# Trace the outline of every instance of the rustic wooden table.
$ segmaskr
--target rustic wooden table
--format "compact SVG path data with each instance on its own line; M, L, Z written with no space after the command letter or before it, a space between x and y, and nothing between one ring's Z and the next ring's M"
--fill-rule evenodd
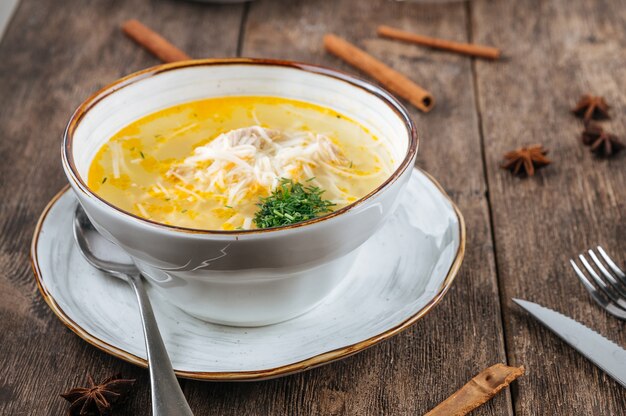
M0 354L0 415L60 415L67 405L57 394L84 381L87 373L100 377L119 372L138 379L136 393L122 415L149 415L149 384L146 371L100 352L67 330L50 311L37 290L29 264L29 246L34 225L45 204L66 182L60 165L60 137L71 113L90 93L117 78L158 62L123 36L118 27L126 19L137 18L195 57L278 57L319 63L354 71L322 50L321 36L329 31L344 36L432 91L438 102L429 115L409 108L423 138L417 164L438 178L464 213L468 228L467 252L461 272L442 303L409 330L356 356L304 373L270 381L243 383L181 382L196 415L333 414L422 414L452 393L480 370L497 362L526 365L527 375L475 413L482 415L626 415L626 391L511 303L514 296L533 300L566 313L626 346L625 324L609 316L592 303L566 263L569 257L600 242L622 261L626 260L626 153L608 161L596 159L576 140L582 126L568 111L582 92L604 95L611 104L613 117L605 126L619 135L626 136L626 4L622 1L481 1L436 5L380 0L260 0L247 5L215 6L172 0L55 0L22 0L0 45ZM498 45L507 56L499 62L482 61L377 38L374 31L380 23L435 36ZM532 179L520 180L497 167L504 151L536 142L549 147L554 163Z

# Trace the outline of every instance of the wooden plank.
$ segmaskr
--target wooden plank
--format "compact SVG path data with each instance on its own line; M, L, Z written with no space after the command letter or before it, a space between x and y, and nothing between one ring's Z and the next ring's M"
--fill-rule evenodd
M608 315L593 303L575 277L567 259L601 243L623 266L626 259L626 153L608 161L595 159L578 139L583 124L568 113L582 93L605 95L612 107L613 120L601 124L616 134L626 137L626 78L622 69L626 64L626 9L621 1L593 2L559 1L496 2L478 1L472 3L474 41L500 46L509 59L498 63L476 62L476 73L483 127L490 199L492 207L500 287L502 291L508 351L511 361L527 364L529 375L520 380L515 397L516 415L624 415L626 399L623 388L521 311L510 301L510 297L519 297L540 303L569 315L624 346L626 339L623 323ZM537 142L550 148L554 164L540 172L536 178L522 181L497 168L503 152L518 146Z
M418 164L440 179L464 212L469 229L465 264L451 291L435 310L411 329L391 340L343 361L297 375L265 382L204 385L200 383L188 383L186 389L193 407L214 415L303 414L422 414L444 399L486 366L505 360L489 220L482 169L480 143L469 59L377 38L374 31L379 23L467 41L467 16L463 5L427 6L386 1L331 1L283 0L252 2L245 30L242 52L244 56L287 58L325 64L352 72L354 71L322 50L322 37L328 30L345 37L433 91L438 101L434 110L426 116L411 107L411 113L418 124L422 140ZM476 415L511 415L510 398L506 392L477 411Z
M157 63L155 59L125 38L119 29L121 22L129 18L136 18L159 31L192 54L198 56L234 55L244 6L206 6L183 1L149 2L141 0L85 2L78 0L55 1L23 0L0 46L0 88L3 104L0 108L0 303L0 415L65 415L66 403L57 395L68 388L85 383L87 372L99 378L119 372L138 379L136 394L127 408L126 415L149 415L149 382L146 371L111 357L90 346L66 329L52 314L37 291L29 264L29 246L35 222L46 203L66 182L60 164L60 143L65 124L78 104L96 89L123 75Z

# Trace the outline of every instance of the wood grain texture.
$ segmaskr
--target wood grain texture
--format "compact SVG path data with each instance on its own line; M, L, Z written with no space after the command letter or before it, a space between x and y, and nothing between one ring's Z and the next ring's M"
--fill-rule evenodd
M362 414L423 414L467 382L477 372L497 362L526 366L527 375L513 384L513 403L508 389L477 410L474 415L572 415L624 415L626 396L618 385L509 302L512 296L522 297L564 312L626 346L625 326L596 307L569 270L568 258L599 242L625 264L626 153L608 161L595 159L576 139L583 125L567 111L584 92L606 96L614 119L602 124L609 130L626 138L625 1L477 1L467 4L427 5L376 0L264 0L245 6L209 6L174 0L61 1L22 0L0 46L0 160L0 369L0 415L61 415L65 406L57 393L85 381L87 371L99 378L119 371L139 380L136 394L122 415L149 415L149 392L147 372L101 353L65 329L48 309L35 288L28 262L28 250L35 221L48 199L65 183L58 156L62 131L72 111L89 93L122 75L157 63L156 59L124 38L118 26L125 20L136 17L194 57L233 56L239 49L244 56L289 58L353 70L322 50L322 36L329 31L339 34L433 92L438 106L426 116L409 107L422 139L418 164L440 180L464 213L468 227L467 255L459 277L442 303L409 331L349 359L297 375L265 382L235 383L182 382L193 409L201 415ZM500 46L508 59L488 63L376 37L375 29L382 24L426 35ZM550 148L554 164L525 181L497 168L503 152L536 141Z
M432 90L438 99L437 107L426 116L409 106L422 138L418 164L438 178L459 204L468 224L467 256L460 274L444 301L415 326L391 340L345 360L301 374L266 382L210 385L194 382L187 383L186 392L194 409L204 409L209 415L250 415L261 414L284 415L406 415L423 414L463 385L481 370L497 362L506 362L495 276L495 270L481 159L477 116L475 112L470 60L376 38L376 27L383 23L436 35L467 41L467 12L461 4L435 7L379 1L283 1L259 1L251 4L242 42L242 54L246 56L294 59L329 65L354 73L353 69L323 51L322 38L327 31L337 33ZM476 411L476 415L511 415L509 396L504 392Z
M86 374L90 373L97 379L120 372L129 377L138 378L136 394L124 413L115 413L121 415L149 415L149 383L147 372L109 356L90 346L66 329L50 312L36 289L28 258L30 241L35 223L45 204L66 182L60 163L60 143L65 124L78 104L97 89L123 75L157 63L156 59L124 37L119 28L121 23L130 18L136 18L160 31L177 45L183 45L190 54L198 56L234 55L244 6L210 7L180 1L92 1L72 0L56 1L22 0L20 5L0 45L0 86L3 102L0 110L0 268L0 415L62 415L67 407L58 394L69 388L86 382ZM202 39L191 28L202 28Z
M569 266L568 259L600 243L623 265L626 259L626 153L611 160L598 160L578 140L583 124L569 112L581 94L604 95L611 106L612 120L601 124L621 137L626 136L626 61L625 44L626 3L622 1L591 2L562 0L558 1L496 2L478 1L472 3L473 33L475 42L494 44L502 48L509 61L488 64L476 62L476 73L494 226L499 280L502 296L510 361L527 365L529 375L519 380L514 408L518 415L556 414L571 415L623 415L626 411L626 395L623 388L516 307L509 299L517 297L535 301L569 315L626 347L625 324L608 315L593 303ZM538 142L550 149L554 164L541 170L534 179L520 180L499 169L498 164L503 153L517 146Z

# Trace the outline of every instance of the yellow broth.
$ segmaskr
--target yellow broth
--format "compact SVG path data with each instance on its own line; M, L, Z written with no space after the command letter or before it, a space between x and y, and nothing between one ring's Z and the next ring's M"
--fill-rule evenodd
M330 167L307 163L306 172L296 167L286 175L295 181L324 189L323 198L335 202L334 211L361 198L383 182L392 172L393 161L385 144L360 124L331 109L305 102L275 97L240 96L205 99L186 103L158 111L135 121L122 129L106 142L93 158L88 175L88 185L99 196L125 211L160 223L197 229L216 230L230 230L256 227L250 222L258 208L259 198L268 196L268 190L258 186L249 186L243 199L232 205L228 204L228 189L209 193L192 181L183 181L171 171L192 154L196 148L207 145L222 133L251 126L258 126L283 132L310 132L325 135L342 154L342 162Z

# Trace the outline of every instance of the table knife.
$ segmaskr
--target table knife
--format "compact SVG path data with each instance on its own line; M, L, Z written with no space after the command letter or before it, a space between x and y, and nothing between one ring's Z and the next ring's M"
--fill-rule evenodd
M529 301L513 298L514 302L529 313L568 344L613 378L624 387L626 387L626 350L584 325L558 312Z

